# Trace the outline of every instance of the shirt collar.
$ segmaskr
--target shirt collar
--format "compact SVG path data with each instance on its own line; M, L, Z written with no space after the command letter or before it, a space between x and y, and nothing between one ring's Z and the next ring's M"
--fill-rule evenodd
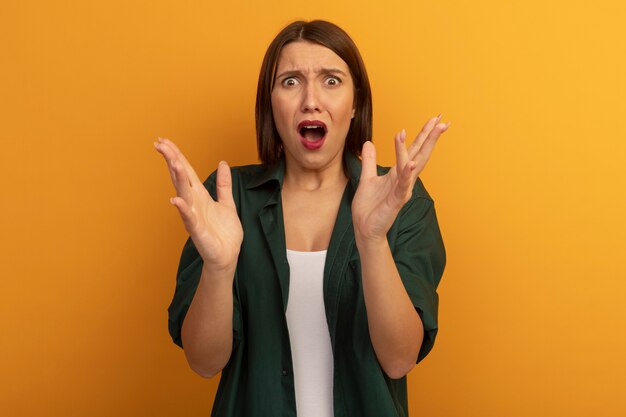
M276 164L269 166L259 175L252 180L246 187L248 189L256 188L271 181L277 181L282 187L285 169L285 160L284 153ZM361 160L354 154L348 151L344 151L343 158L343 162L346 169L346 172L354 189L357 187L361 172Z

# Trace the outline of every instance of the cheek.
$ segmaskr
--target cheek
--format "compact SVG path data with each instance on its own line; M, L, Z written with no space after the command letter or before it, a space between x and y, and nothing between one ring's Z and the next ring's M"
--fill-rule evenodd
M277 97L272 97L272 102L271 102L274 124L282 141L286 140L289 136L289 131L291 130L292 114L289 108L288 103L281 99Z
M276 98L272 98L271 106L275 124L278 125L282 124L284 110L284 106L281 105L280 100L274 99Z
M280 95L272 96L271 102L273 111L278 114L282 114L285 115L292 111L292 106L291 102L288 97L285 97Z
M333 103L333 112L342 120L347 118L351 120L352 113L354 106L354 101L352 97L343 97L341 98L337 98Z

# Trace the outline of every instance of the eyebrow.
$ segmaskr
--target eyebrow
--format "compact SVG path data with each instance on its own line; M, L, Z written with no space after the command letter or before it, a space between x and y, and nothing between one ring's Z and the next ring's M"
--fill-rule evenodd
M346 76L346 73L341 70L337 68L321 68L320 70L315 72L322 74L337 74L341 75ZM289 77L303 74L303 72L299 70L291 70L289 71L285 71L277 75L276 74L276 79Z

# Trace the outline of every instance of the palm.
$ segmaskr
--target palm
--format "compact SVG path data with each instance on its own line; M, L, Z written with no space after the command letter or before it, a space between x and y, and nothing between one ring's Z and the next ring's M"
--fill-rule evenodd
M199 207L197 215L192 218L189 226L185 225L201 256L205 262L220 265L226 264L237 258L243 237L243 229L235 208L219 201L214 201L204 187L202 187L202 195L194 206Z
M368 237L373 237L386 235L395 217L393 216L395 204L393 196L394 185L397 180L397 175L395 169L391 169L386 175L366 178L361 178L352 206L354 224L361 236Z
M395 145L397 163L384 176L378 176L376 170L376 154L374 146L371 142L366 142L363 147L362 156L362 172L358 188L352 204L352 212L355 234L362 239L378 239L385 238L399 211L409 199L414 185L418 176L424 168L433 150L438 137L448 128L449 124L438 123L440 116L428 121L409 148L405 148L405 132L396 135Z
M243 229L237 213L232 194L232 185L230 170L225 162L221 162L218 167L216 186L217 190L217 201L213 200L189 163L173 142L161 138L155 146L165 159L177 194L171 201L178 209L186 229L204 262L215 266L219 268L231 265L236 261L243 238Z

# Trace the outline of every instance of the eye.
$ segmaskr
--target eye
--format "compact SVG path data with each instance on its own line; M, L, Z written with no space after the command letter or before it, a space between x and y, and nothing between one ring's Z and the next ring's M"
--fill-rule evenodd
M342 83L341 79L335 76L330 76L325 79L325 83L330 86L336 86Z
M294 77L288 77L284 79L281 84L285 87L291 87L295 86L299 83L297 79Z

